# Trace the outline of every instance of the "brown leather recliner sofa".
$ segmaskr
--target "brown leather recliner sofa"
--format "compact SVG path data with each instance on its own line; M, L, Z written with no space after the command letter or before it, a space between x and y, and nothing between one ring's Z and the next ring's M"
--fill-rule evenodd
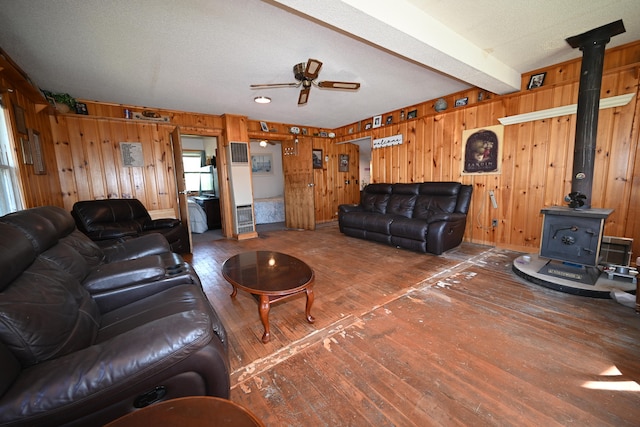
M101 425L136 409L162 400L191 395L207 395L229 398L230 385L227 336L224 327L205 295L196 272L176 254L171 252L165 239L160 234L131 239L108 248L99 247L76 228L72 216L65 210L55 207L38 207L0 217L0 391L0 426Z
M116 242L127 238L136 237L152 233L160 233L166 238L170 245L172 251L180 254L189 253L189 240L188 231L178 219L168 218L157 219L153 220L144 206L138 199L105 199L101 200L88 200L76 202L71 211L79 230L101 245L110 245Z
M462 241L466 225L466 219L471 199L472 187L456 182L426 182L424 183L379 183L367 185L362 191L360 204L340 205L338 214L340 231L346 235L380 242L395 246L422 252L428 252L438 255L459 245Z

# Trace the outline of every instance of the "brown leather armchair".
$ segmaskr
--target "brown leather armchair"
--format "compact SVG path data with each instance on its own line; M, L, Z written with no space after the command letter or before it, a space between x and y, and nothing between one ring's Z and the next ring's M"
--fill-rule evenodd
M230 387L227 337L224 327L205 295L196 274L178 255L160 247L144 249L144 240L150 245L155 238L132 239L121 243L118 250L100 248L76 229L72 216L62 208L42 207L13 213L0 218L0 312L0 425L23 426L100 425L154 402L192 395L207 395L228 398ZM180 271L175 270L175 262L180 262Z
M136 199L106 199L102 200L91 200L75 202L71 212L79 230L101 245L110 245L115 242L152 233L160 233L167 239L173 252L182 254L190 252L188 231L178 219L166 218L153 220L142 203Z

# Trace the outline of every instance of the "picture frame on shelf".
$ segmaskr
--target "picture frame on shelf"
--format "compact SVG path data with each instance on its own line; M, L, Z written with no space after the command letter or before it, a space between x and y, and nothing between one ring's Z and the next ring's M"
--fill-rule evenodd
M387 115L386 121L386 125L389 125L393 123L393 115L389 115L388 117Z
M365 130L367 130L371 129L372 125L371 122L369 122L365 124Z
M14 104L13 106L16 125L16 129L18 133L26 135L28 134L28 130L27 130L24 110L20 105Z
M407 115L407 119L413 119L417 117L417 109L415 109L410 111L409 111Z
M260 121L260 123L261 131L265 132L269 132L269 128L266 122Z
M381 127L382 123L382 115L378 115L373 117L373 128L376 128Z
M87 115L88 115L88 109L86 103L78 102L76 102L75 108L76 114Z
M533 74L530 78L527 88L529 90L543 86L546 75L546 71L541 73Z
M455 101L454 107L458 107L465 106L468 104L468 97L465 97L457 99Z
M322 169L323 167L322 168L323 153L321 149L312 149L312 157L313 169Z

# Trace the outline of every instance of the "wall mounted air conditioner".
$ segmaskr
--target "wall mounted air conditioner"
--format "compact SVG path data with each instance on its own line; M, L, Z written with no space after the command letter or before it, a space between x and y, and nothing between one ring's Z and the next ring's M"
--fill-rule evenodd
M239 234L255 232L255 226L253 210L253 196L249 152L249 144L245 142L230 142L227 148L228 152L229 175L231 194L232 209L234 218L234 234Z

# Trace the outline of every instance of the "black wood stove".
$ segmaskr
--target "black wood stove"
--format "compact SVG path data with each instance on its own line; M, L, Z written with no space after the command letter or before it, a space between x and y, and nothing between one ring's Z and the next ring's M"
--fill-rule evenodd
M611 37L625 32L623 24L620 20L570 38L566 40L571 47L580 49L583 53L578 97L571 192L565 199L569 203L569 207L552 207L540 210L544 215L543 229L539 256L551 260L538 272L545 274L593 285L600 274L598 267L605 220L614 211L610 209L591 209L591 203L600 97L605 48Z

